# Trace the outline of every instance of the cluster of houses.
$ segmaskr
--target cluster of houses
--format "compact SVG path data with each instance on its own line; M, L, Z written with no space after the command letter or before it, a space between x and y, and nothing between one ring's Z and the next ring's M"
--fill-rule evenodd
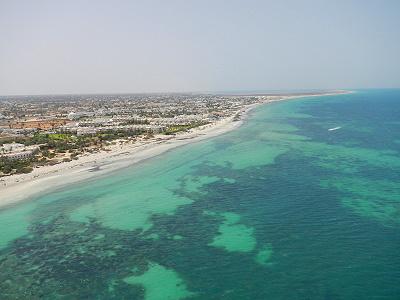
M3 144L0 148L0 155L9 159L27 159L33 156L35 152L39 149L39 146L35 145L31 146L26 146L22 144L18 143L9 143L7 144Z

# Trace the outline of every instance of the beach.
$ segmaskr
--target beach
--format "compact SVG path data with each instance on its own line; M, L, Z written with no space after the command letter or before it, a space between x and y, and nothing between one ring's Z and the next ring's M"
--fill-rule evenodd
M111 172L140 162L180 146L199 141L226 133L240 126L250 111L254 108L263 103L258 103L246 107L240 111L241 119L237 121L233 120L233 116L216 122L195 128L187 132L179 133L175 135L155 135L155 137L147 141L111 145L106 151L102 151L95 153L86 153L77 160L60 163L55 165L36 168L29 174L18 174L0 178L0 208L33 197L44 192L49 192L67 185L79 182Z
M0 208L19 202L23 200L32 198L40 194L58 189L71 184L80 182L100 176L122 168L124 168L161 154L178 147L227 133L239 127L245 121L251 110L260 105L286 100L308 97L328 96L337 94L348 93L347 91L338 91L333 93L294 95L282 96L273 100L269 100L249 105L239 110L240 120L234 120L234 116L230 117L174 135L156 135L151 139L134 143L129 143L110 145L106 151L102 151L95 153L86 153L77 160L73 160L69 162L63 162L55 165L36 168L30 173L26 174L18 174L0 178Z

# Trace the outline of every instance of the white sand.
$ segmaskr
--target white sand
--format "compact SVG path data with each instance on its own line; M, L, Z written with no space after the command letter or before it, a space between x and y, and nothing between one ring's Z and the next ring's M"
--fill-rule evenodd
M117 144L109 147L110 151L106 151L90 154L86 154L78 159L70 162L65 162L55 165L36 168L29 174L17 174L0 178L0 208L35 196L42 193L48 192L66 185L83 181L122 168L129 166L144 160L161 154L169 150L186 144L200 141L212 137L226 133L240 126L250 110L263 103L259 103L250 105L241 110L241 121L233 121L233 116L217 122L196 128L184 133L180 133L175 136L158 135L147 141L133 143L128 143L121 145ZM323 96L321 95L304 95L302 96L293 96L281 97L274 101L313 96ZM94 173L89 170L96 168Z

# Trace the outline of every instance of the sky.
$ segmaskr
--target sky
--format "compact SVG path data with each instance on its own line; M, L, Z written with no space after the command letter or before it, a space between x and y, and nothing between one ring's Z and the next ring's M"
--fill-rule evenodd
M265 90L383 88L400 87L400 1L380 0L373 1L367 0L300 0L296 1L218 0L163 0L157 1L115 0L111 1L95 0L40 1L0 0L0 95L107 93L178 92Z

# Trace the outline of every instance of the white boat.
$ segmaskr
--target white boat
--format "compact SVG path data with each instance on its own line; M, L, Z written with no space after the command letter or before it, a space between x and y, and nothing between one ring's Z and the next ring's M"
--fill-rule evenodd
M342 127L338 126L340 127L336 127L328 129L330 131L334 131L339 129Z

